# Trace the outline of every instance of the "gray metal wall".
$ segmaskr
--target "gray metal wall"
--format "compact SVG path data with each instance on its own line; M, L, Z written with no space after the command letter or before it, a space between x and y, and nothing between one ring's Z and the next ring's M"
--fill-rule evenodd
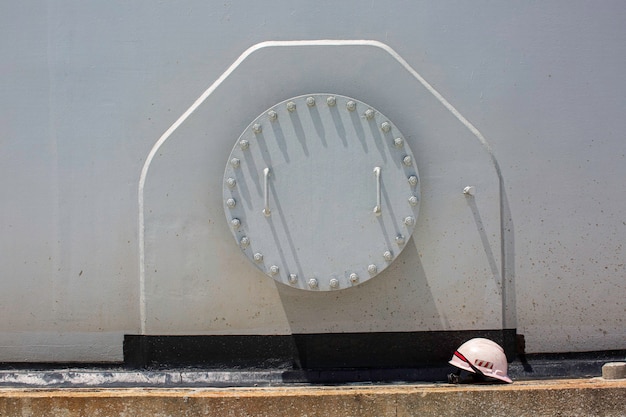
M121 360L123 334L286 334L290 332L403 331L515 328L525 336L528 353L625 349L625 316L626 150L624 109L626 93L626 8L622 2L294 2L48 2L8 1L0 4L0 178L4 197L0 203L0 361ZM222 207L222 174L231 148L247 124L272 105L295 95L325 92L354 96L380 110L402 129L416 155L424 192L415 234L401 257L379 276L355 288L335 293L307 293L277 284L247 263L230 235ZM365 46L271 46L260 42L303 40L370 40ZM256 48L202 102L195 102L254 44ZM467 184L478 190L471 201L461 192Z

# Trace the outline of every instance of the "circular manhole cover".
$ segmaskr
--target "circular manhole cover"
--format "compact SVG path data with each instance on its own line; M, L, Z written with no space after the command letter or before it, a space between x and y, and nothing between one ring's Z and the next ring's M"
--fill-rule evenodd
M304 290L327 291L343 289L365 282L383 271L400 253L414 230L420 202L419 177L414 157L403 135L389 119L367 104L345 96L328 94L312 94L292 98L277 104L253 120L239 138L232 150L225 168L223 195L226 218L238 246L255 266L278 282Z

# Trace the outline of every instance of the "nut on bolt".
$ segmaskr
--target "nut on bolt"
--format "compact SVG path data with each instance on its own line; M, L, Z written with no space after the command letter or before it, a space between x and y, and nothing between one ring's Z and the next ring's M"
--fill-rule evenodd
M326 100L328 106L330 107L334 107L336 104L336 98L333 96L328 96Z
M329 282L330 287L335 289L339 287L339 280L335 278L331 278Z
M308 280L308 286L312 289L319 287L318 286L318 280L316 278L312 278Z
M390 131L391 129L391 125L390 123L386 121L381 124L381 130L386 133Z
M296 109L296 105L293 101L289 101L286 106L288 111L291 112L295 111Z

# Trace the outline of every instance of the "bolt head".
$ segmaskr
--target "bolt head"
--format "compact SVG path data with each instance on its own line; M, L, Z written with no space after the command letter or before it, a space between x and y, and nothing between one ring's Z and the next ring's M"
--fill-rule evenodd
M356 102L355 102L351 100L347 102L346 105L347 110L352 111L356 110Z
M402 235L398 235L397 237L396 235L395 241L398 246L401 246L405 244L405 237Z
M374 118L375 114L374 110L372 109L367 109L364 114L366 119L370 120Z
M409 184L414 187L415 186L418 184L418 180L417 176L413 175L411 175L408 179Z
M262 131L262 126L259 124L257 123L252 126L253 133L254 132L256 134L260 134Z
M232 209L233 208L236 206L236 200L232 198L228 198L226 202L227 207Z
M393 255L392 255L391 251L385 251L383 254L383 258L387 261L391 261L393 259Z
M391 129L391 124L388 122L383 122L381 125L381 130L386 133L390 131Z
M271 265L269 269L269 273L273 276L277 275L279 271L279 267L276 265Z
M407 226L413 226L415 223L415 219L411 216L409 216L404 219L404 224Z
M370 264L367 269L370 274L373 275L377 273L377 266L373 264Z
M403 147L404 143L404 142L403 138L399 137L394 139L394 146L398 148L399 148Z
M250 242L249 238L246 236L245 236L240 239L240 246L243 248L247 248L249 246Z
M241 221L237 218L233 218L230 223L233 228L234 229L238 229L241 225Z
M330 287L335 289L339 287L339 280L335 278L332 278L329 282Z
M267 114L270 121L274 121L277 120L278 116L278 113L276 111L272 110L270 110Z
M416 206L418 203L418 197L414 195L409 197L408 201L411 206Z
M230 188L234 188L236 186L236 182L235 178L229 177L226 181L226 185Z
M336 98L333 96L328 96L326 100L328 106L330 107L334 107L336 104Z
M474 186L468 186L463 189L464 194L471 196L474 196L476 192L476 187Z
M292 273L293 274L289 274L288 280L290 284L296 284L298 281L298 277L297 275Z
M263 254L258 252L253 255L253 257L254 261L258 263L262 262L263 260Z
M312 107L314 107L316 103L315 98L311 96L312 97L307 97L306 100L307 106Z
M290 101L291 102L288 102L286 106L288 111L291 112L295 111L296 109L296 104L294 102Z
M236 158L232 158L230 161L231 166L234 168L239 168L240 166L240 159Z
M412 164L412 160L411 156L407 155L405 157L404 155L403 161L402 161L405 166L411 166Z
M248 140L242 139L239 143L240 148L243 150L247 150L249 148L249 144L250 145Z
M351 273L349 277L351 283L354 284L358 283L359 279L359 278L358 274L354 273Z
M318 280L314 278L312 278L308 280L308 286L312 289L317 288L318 286Z

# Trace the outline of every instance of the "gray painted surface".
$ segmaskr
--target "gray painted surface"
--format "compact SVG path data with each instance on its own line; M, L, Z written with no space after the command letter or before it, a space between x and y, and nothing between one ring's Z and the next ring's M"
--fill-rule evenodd
M5 197L0 204L0 283L0 360L120 360L123 333L187 334L257 334L320 331L432 330L510 327L525 335L527 352L625 349L625 317L626 149L625 139L626 9L621 2L587 2L509 3L473 2L321 3L277 1L271 5L223 2L115 2L97 3L12 1L0 3L0 180ZM408 247L382 275L341 295L303 293L280 286L251 267L233 244L221 207L221 178L228 153L242 129L264 109L290 96L317 91L336 91L369 103L391 118L411 141L423 181L423 198L415 234ZM254 55L179 127L157 155L146 179L145 294L141 294L138 189L142 167L157 140L244 51L263 40L368 39L389 45L487 139L501 170L502 190L487 151L465 126L381 51L360 53L277 48ZM472 209L461 189L475 184L477 208ZM261 69L273 76L259 82ZM333 69L333 60L351 62ZM325 76L302 76L320 70Z

